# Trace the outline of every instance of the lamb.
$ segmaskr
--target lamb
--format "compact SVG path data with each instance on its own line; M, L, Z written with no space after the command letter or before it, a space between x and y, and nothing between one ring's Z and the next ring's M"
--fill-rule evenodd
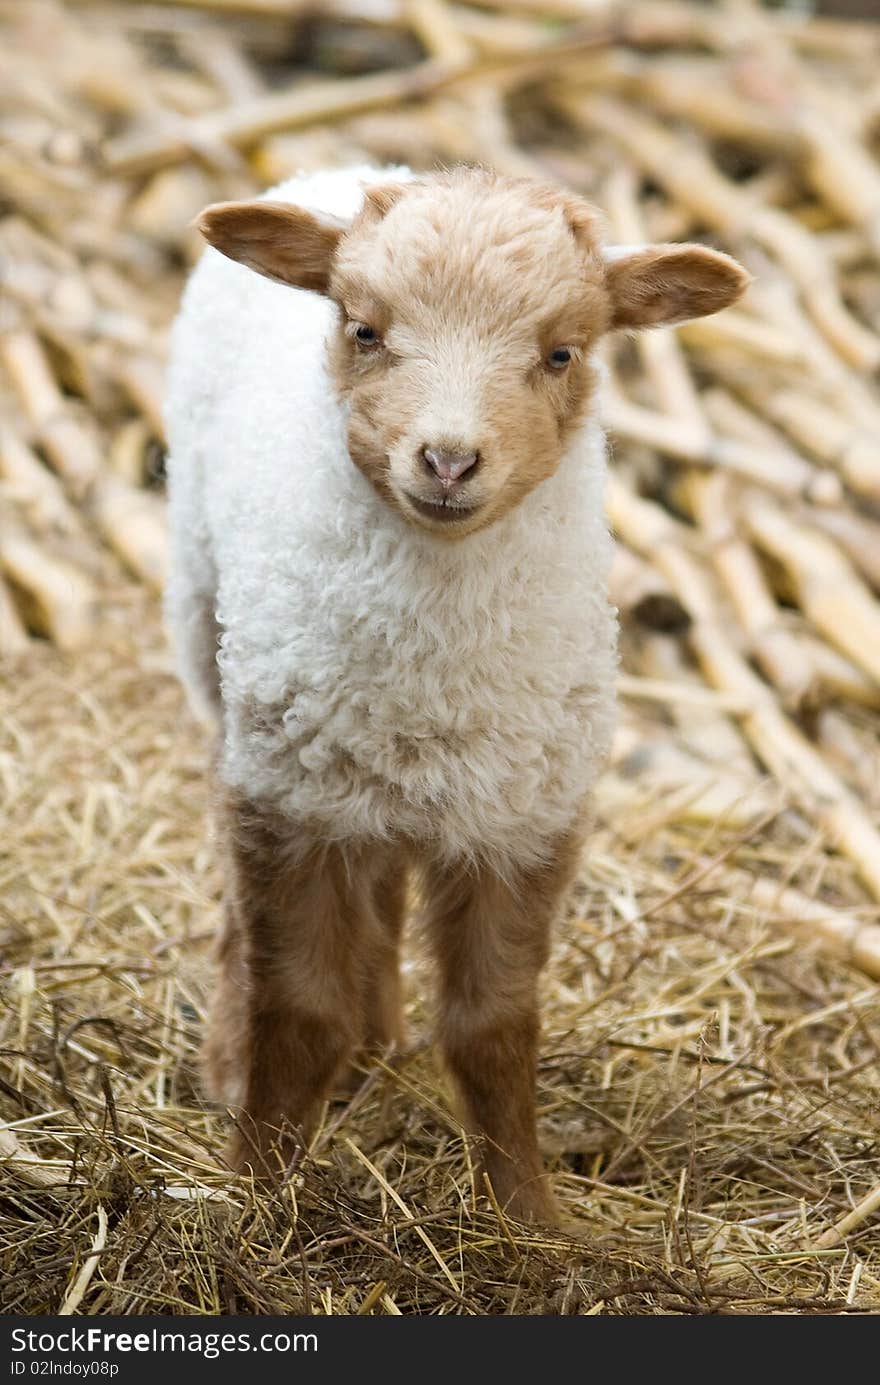
M226 880L219 981L204 1061L211 1092L240 1110L229 1155L233 1166L275 1177L309 1138L331 1086L352 1055L403 1043L398 955L410 877L417 876L438 977L440 1040L497 1199L515 1219L553 1222L557 1213L536 1137L537 985L553 921L584 849L590 791L608 750L615 718L616 617L606 594L611 545L603 516L604 438L597 414L597 345L606 331L651 326L714 312L739 298L748 276L730 257L695 244L603 251L598 213L576 195L468 168L417 178L404 169L361 168L295 177L261 199L209 206L197 223L210 245L193 275L174 331L167 406L173 571L166 607L183 681L196 708L217 724Z

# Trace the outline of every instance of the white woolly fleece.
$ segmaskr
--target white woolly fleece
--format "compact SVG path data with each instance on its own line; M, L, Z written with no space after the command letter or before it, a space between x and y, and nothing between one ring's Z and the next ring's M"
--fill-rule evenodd
M174 333L167 410L174 571L166 605L184 680L195 702L216 701L215 639L222 633L219 667L225 737L220 772L225 782L328 840L412 838L445 857L478 856L499 865L539 859L552 838L576 819L609 748L614 720L617 621L606 596L611 547L603 511L604 437L592 418L569 448L558 470L508 515L485 530L452 542L415 528L380 498L351 461L345 443L345 417L328 381L324 347L337 310L322 296L274 284L208 248L190 282ZM359 168L292 179L267 195L350 220L360 205L362 183L387 180L390 171Z

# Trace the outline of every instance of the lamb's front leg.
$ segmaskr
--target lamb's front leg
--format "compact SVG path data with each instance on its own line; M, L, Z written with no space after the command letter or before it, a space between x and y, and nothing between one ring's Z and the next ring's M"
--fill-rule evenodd
M258 1174L283 1170L300 1142L309 1138L330 1084L358 1037L361 1021L359 958L363 929L358 899L371 884L359 854L333 845L300 853L291 836L249 803L236 803L229 818L227 872L242 935L247 977L246 1020L242 1055L242 1107L230 1152L230 1162L240 1169L250 1164Z
M498 1201L514 1218L553 1224L559 1218L538 1147L535 1114L535 1088L539 1022L536 982L548 952L550 926L574 871L581 845L580 834L571 834L557 843L547 864L537 869L517 869L507 881L489 868L451 870L436 866L429 873L431 936L441 972L440 1032L446 1059L462 1093L469 1123L485 1137L485 1165Z

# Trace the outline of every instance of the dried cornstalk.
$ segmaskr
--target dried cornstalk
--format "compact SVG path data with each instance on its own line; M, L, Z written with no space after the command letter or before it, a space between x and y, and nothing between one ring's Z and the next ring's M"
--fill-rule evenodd
M744 731L757 754L798 804L821 824L832 844L852 860L872 894L880 900L880 835L857 798L842 784L817 751L780 708L770 689L752 670L730 642L727 624L706 571L684 542L680 527L659 506L633 495L622 482L612 476L609 486L609 510L613 525L628 544L656 561L692 618L688 639L710 684L747 698L751 710L741 718Z
M755 541L782 564L797 586L801 605L810 620L836 646L874 679L880 682L880 605L830 538L799 524L784 513L768 496L750 489L742 498L744 519Z
M750 650L770 682L778 689L785 706L796 711L812 709L827 696L846 696L872 707L880 704L880 686L858 666L794 626L779 609L756 556L739 531L736 523L738 496L730 479L721 475L703 476L693 473L686 477L680 490L704 532L712 562L746 636Z
M177 131L121 137L104 150L105 165L110 173L132 177L186 159L193 151L206 151L227 145L237 148L251 147L270 134L348 118L361 113L424 98L465 81L488 76L523 83L555 70L557 66L608 44L609 34L600 33L569 40L544 42L534 53L477 57L454 61L428 59L404 71L382 72L295 87L292 91L272 93L179 123Z
M106 540L126 565L143 581L157 591L163 590L167 578L169 561L167 528L163 505L159 498L108 473L93 488L90 498L89 513Z
M30 641L16 604L4 580L0 576L0 658L14 658L30 649Z
M803 308L794 285L783 267L765 259L757 264L759 271L750 291L756 310L800 341L808 358L812 390L852 423L853 430L860 429L876 436L880 431L880 406L872 381L847 368ZM725 373L731 364L728 354L715 353L711 364ZM779 383L786 387L793 385L787 374ZM743 381L759 372L741 371Z
M809 363L809 357L798 340L778 327L740 309L730 308L722 314L681 324L677 329L678 336L690 348L695 348L698 352L708 349L732 350L742 354L743 358L750 361L755 358L784 367L803 367Z
M875 589L880 590L880 521L846 510L823 510L812 508L802 513L804 521L830 535Z
M849 486L859 493L876 500L880 499L880 456L876 437L866 429L856 424L844 413L825 403L803 388L780 388L773 382L754 374L741 379L742 391L776 424L790 435L804 449L839 471Z
M98 476L102 465L99 449L94 434L64 399L51 372L45 353L37 337L32 332L18 331L0 337L0 358L5 366L20 403L44 450L74 500L81 501Z
M732 772L742 780L755 780L757 776L755 760L734 718L742 714L744 708L741 699L735 698L736 708L721 705L722 694L714 690L717 701L702 706L686 702L679 697L668 697L668 709L684 744L703 761ZM694 664L686 662L681 640L658 634L648 633L640 639L634 655L638 667L645 674L673 685L678 689L707 690Z
M652 106L660 114L683 120L711 136L744 144L791 160L802 154L802 141L783 112L745 98L736 89L735 72L714 59L671 57L655 57L650 60L631 60L628 80L621 84L625 93Z
M632 159L728 241L749 237L765 247L785 268L800 290L804 303L829 342L845 361L860 371L871 372L880 364L880 340L851 315L841 298L833 268L814 239L794 219L778 209L757 204L733 182L725 178L699 146L684 142L666 129L610 97L579 92L564 87L553 97L566 115L582 128L598 130L621 145Z
M14 1130L5 1125L0 1125L0 1167L7 1175L35 1188L42 1189L67 1185L70 1178L70 1163L66 1160L43 1159L23 1148Z
M75 650L89 643L95 631L95 592L92 582L72 563L49 553L45 546L34 542L21 524L7 514L0 523L0 569L21 595L26 606L28 626L39 633L47 635L63 650Z
M42 533L79 534L83 529L77 513L68 501L56 477L48 470L9 422L4 422L0 427L0 475L4 483L4 489L20 508L32 528Z
M629 726L624 717L615 739L610 768L597 790L597 803L603 812L615 811L620 819L620 832L633 841L669 822L687 822L702 825L723 823L729 829L748 828L778 805L778 793L755 773L744 772L740 766L722 766L715 759L698 756L686 744L678 744L667 732L653 736L641 725Z
M108 461L115 473L133 486L144 486L147 481L147 459L152 433L151 428L143 417L136 417L126 421L113 437L108 454Z
M767 878L742 876L738 876L749 903L771 916L775 916L785 927L791 928L805 938L817 942L824 949L842 958L880 980L880 925L848 914L844 911L810 898L801 891Z
M791 451L768 451L739 439L714 435L707 425L677 418L648 409L627 399L610 380L606 386L603 409L605 421L612 433L629 442L637 442L658 450L680 461L696 463L733 472L788 498L808 497L816 505L833 505L839 502L842 493L839 481L832 473L818 469Z
M750 651L771 683L778 689L784 705L794 710L813 704L818 696L816 670L805 650L785 623L766 583L754 553L737 532L734 519L736 498L728 479L718 475L711 477L687 477L687 491L693 512L705 535L712 562L747 638Z
M868 804L875 806L880 788L880 739L875 734L872 724L862 725L854 720L848 709L830 706L820 710L815 722L815 732L817 740L830 763L837 766L844 778L860 792Z
M78 499L106 541L138 576L158 590L163 586L167 570L167 535L162 506L156 497L124 482L105 467L97 437L71 412L59 390L40 342L32 333L17 332L0 339L0 358L5 364L23 408L35 430L42 447L74 498Z
M686 360L674 332L669 329L640 333L637 340L637 347L647 376L658 404L665 413L680 419L697 433L705 431L705 420L696 389ZM604 205L609 216L613 238L621 244L642 244L647 238L643 220L637 199L637 182L634 170L621 165L607 180L604 191Z
M792 456L792 449L783 435L729 391L718 385L713 385L701 392L701 403L709 421L718 431L739 439L770 454L781 453Z
M623 617L630 617L646 627L661 630L679 630L687 624L687 616L668 584L653 566L638 557L618 541L615 546L610 578L610 598Z
M880 1210L880 1184L878 1184L857 1203L851 1211L820 1235L814 1243L815 1249L822 1250L832 1248L841 1244L849 1233L855 1230ZM872 976L878 974L872 970Z

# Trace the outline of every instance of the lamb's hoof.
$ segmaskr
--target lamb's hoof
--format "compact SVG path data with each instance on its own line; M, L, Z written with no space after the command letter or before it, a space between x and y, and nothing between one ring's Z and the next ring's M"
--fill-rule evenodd
M291 1129L281 1131L256 1121L241 1112L236 1119L236 1128L228 1140L222 1161L233 1173L252 1178L259 1184L278 1185L288 1180L305 1154L305 1146Z

